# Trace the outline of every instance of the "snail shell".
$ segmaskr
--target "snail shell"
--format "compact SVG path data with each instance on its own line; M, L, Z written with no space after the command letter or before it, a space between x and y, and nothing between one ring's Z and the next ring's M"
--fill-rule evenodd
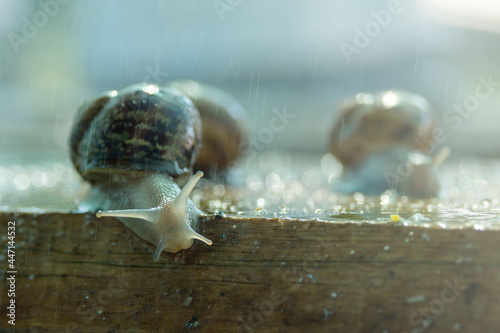
M170 82L168 85L180 91L189 97L193 101L201 116L203 129L202 133L202 147L194 166L194 170L200 170L212 175L217 172L227 170L231 165L241 154L241 148L245 135L244 122L245 124L245 112L243 108L234 97L223 91L207 84L189 80Z
M448 151L443 151L438 158L431 158L428 154L433 141L434 121L432 109L426 99L419 95L403 91L389 90L376 95L364 93L357 94L355 98L343 103L340 108L340 116L337 120L331 133L330 152L340 161L344 168L343 176L336 186L337 191L348 193L361 192L367 194L379 194L388 189L395 189L398 194L416 197L424 197L435 196L439 189L435 167Z
M330 146L330 152L341 162L344 167L359 165L371 154L384 151L394 147L404 147L410 150L415 150L428 153L429 142L431 142L434 125L434 120L431 107L425 98L419 95L407 92L395 90L389 90L376 95L364 93L357 94L355 98L342 104L339 111L340 115L335 124L331 133Z
M105 92L95 100L84 104L78 112L70 138L71 159L76 169L83 177L91 182L102 173L109 173L109 169L118 170L138 170L154 172L165 172L174 177L191 173L192 165L200 148L201 130L201 122L197 109L187 97L175 90L154 85L136 84L122 90Z
M193 164L199 150L201 133L201 122L197 109L185 95L173 89L144 84L136 84L122 90L106 92L81 107L76 117L70 138L70 153L73 164L82 177L93 185L86 203L87 208L107 210L98 212L97 216L114 216L141 237L158 246L153 260L157 261L162 251L175 252L191 247L196 238L210 245L212 242L194 231L198 226L198 217L202 214L191 201L189 195L199 179L203 176L202 172L195 173L181 191L175 180L191 173Z

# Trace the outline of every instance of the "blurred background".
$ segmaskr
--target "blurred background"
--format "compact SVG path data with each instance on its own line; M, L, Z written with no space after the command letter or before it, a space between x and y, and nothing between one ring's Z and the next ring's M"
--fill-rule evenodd
M454 153L493 157L500 155L500 145L496 145L500 124L500 4L492 0L422 0L418 1L340 0L299 1L295 0L206 0L202 1L138 0L0 0L0 114L0 166L16 159L18 164L51 156L67 166L67 138L73 116L82 102L105 90L122 88L137 82L165 83L177 79L199 80L225 89L239 100L249 115L251 135L258 137L260 129L268 127L277 110L284 110L294 117L285 128L263 144L264 149L325 153L329 131L335 118L335 107L342 98L364 91L372 92L392 88L406 89L426 96L436 107L437 124L447 135L446 143ZM478 87L488 93L486 98L475 99ZM465 104L466 110L459 113L453 107Z

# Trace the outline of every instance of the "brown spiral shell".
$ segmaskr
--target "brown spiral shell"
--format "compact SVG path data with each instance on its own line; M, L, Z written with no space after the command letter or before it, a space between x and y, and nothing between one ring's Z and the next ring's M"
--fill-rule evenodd
M194 171L200 170L208 174L211 174L228 169L235 160L240 156L242 144L245 137L245 112L243 108L234 97L223 91L207 84L188 80L170 82L168 85L180 91L185 94L193 101L201 116L203 129L202 133L202 147L199 155L194 164Z
M104 92L93 101L84 104L77 113L70 137L70 155L75 168L83 177L91 182L105 174L127 170L139 170L149 172L165 172L174 177L191 173L193 164L200 147L201 129L201 121L197 109L187 97L176 90L148 84L136 84L119 91Z
M417 150L427 154L433 138L434 124L433 110L428 102L424 97L410 92L395 90L388 90L375 95L364 93L357 94L355 98L345 101L338 110L339 115L331 132L329 149L331 153L346 167L356 166L363 162L368 155L398 147L404 147L410 150Z

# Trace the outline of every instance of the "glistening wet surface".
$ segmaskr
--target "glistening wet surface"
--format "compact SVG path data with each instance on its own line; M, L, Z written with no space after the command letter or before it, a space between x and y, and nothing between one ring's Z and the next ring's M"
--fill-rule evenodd
M246 157L233 168L226 179L212 180L205 177L199 183L192 196L193 201L207 213L222 213L228 216L234 215L240 218L271 218L317 220L332 222L399 223L410 226L449 228L500 229L500 196L499 192L500 178L496 170L500 170L500 160L455 157L445 162L439 170L442 187L439 198L415 199L397 195L394 191L388 191L378 196L366 196L360 193L342 195L332 191L332 185L342 173L342 166L329 154L316 154L292 153L281 151L266 151L256 155ZM78 204L89 187L75 171L63 152L38 151L31 155L31 160L20 159L12 151L5 160L0 162L0 210L45 213L59 211L78 211Z

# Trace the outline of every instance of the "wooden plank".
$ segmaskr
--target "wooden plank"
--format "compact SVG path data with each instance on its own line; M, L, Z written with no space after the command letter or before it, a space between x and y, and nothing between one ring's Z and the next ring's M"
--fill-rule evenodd
M500 233L494 230L485 231L410 227L392 224L340 223L269 219L249 219L204 217L201 224L201 233L214 241L211 247L197 241L193 248L178 254L163 254L158 264L152 261L154 247L140 239L115 219L95 219L92 215L56 213L48 214L0 213L0 233L2 249L6 248L7 221L17 221L16 332L354 332L496 332L500 324L500 260L496 250ZM0 328L7 333L12 326L7 323L7 259L5 251L0 261L3 280L1 293Z

